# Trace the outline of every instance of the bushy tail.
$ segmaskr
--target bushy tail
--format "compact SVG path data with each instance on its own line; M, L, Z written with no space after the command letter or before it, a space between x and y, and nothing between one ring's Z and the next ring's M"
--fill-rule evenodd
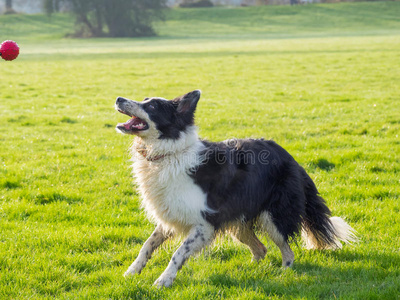
M353 228L345 222L342 218L338 217L332 217L328 219L329 227L330 228L325 231L328 232L328 236L323 236L321 232L317 232L317 234L309 227L303 227L302 232L302 237L307 249L335 249L342 248L342 242L349 244L357 242L358 239Z
M306 208L306 215L303 219L302 228L302 237L308 249L335 249L342 248L341 242L348 243L352 243L357 241L354 229L349 225L340 217L330 217L331 213L323 198L318 195L318 192L313 182L303 169L304 175L304 191L307 199Z

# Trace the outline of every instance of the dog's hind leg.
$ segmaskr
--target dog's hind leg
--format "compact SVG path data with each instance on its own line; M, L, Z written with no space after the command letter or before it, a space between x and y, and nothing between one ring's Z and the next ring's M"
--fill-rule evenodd
M167 287L171 286L173 282L176 277L178 270L181 269L186 260L191 256L198 252L203 248L209 244L213 240L215 231L214 227L210 224L206 223L207 224L200 224L195 226L190 230L188 235L183 243L173 255L171 260L168 266L159 278L155 281L154 285L161 287Z
M268 233L269 236L272 240L279 248L281 252L282 256L282 267L288 267L292 266L294 259L294 254L285 238L278 230L272 219L271 215L267 212L263 212L260 216L260 220L264 230Z
M253 255L253 260L256 261L260 260L264 258L267 252L266 248L263 244L257 237L254 232L251 223L247 223L245 224L241 224L231 230L231 234L237 239L241 242L245 244L249 247L251 252Z
M147 240L140 251L138 256L134 262L130 266L124 274L126 276L140 273L145 266L147 262L151 257L152 253L167 239L173 234L169 233L166 233L163 229L160 223L156 228L152 234Z

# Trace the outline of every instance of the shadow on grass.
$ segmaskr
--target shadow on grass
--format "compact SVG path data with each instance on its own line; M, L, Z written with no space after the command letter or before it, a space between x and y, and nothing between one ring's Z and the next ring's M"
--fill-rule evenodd
M12 180L4 180L0 181L0 188L3 188L8 190L15 189L22 187L22 186L19 181L11 179Z
M311 169L317 169L317 168L325 171L329 171L335 168L335 164L331 162L324 158L320 158L319 160L313 161L309 164Z
M34 200L35 204L44 205L49 204L55 202L59 202L63 201L69 204L72 204L76 203L81 202L84 200L80 197L68 196L57 193L53 193L49 192L50 193L40 194L34 197Z
M372 262L377 266L369 269L375 269L378 271L389 269L391 267L400 265L400 257L398 253L398 248L396 253L396 251L389 253L378 252L377 250L371 250L367 253L363 253L350 251L331 251L326 254L326 256L332 257L342 262L346 261L349 262L359 262L364 264ZM365 270L365 267L361 268Z
M242 275L246 278L237 278L225 273L212 274L199 285L207 283L216 287L225 289L239 288L245 292L256 292L271 296L291 297L334 298L338 296L353 298L393 299L400 289L400 285L396 283L400 277L400 272L393 271L393 266L400 264L400 257L394 253L382 253L375 251L364 253L344 251L330 251L324 253L327 257L338 261L337 264L325 266L308 262L301 262L301 258L295 262L293 268L286 273L285 269L278 268L271 274L260 275L255 272L249 272L250 276ZM350 265L346 262L353 263Z

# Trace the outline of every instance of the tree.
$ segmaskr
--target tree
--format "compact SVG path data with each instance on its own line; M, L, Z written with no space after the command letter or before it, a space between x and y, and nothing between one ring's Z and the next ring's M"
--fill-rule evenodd
M13 10L12 5L12 0L6 0L5 5L5 14L12 14L17 13Z
M212 2L209 0L184 0L183 2L179 4L179 7L185 8L202 7L210 7L214 6L213 2Z
M128 37L147 36L156 35L151 23L156 19L162 19L162 11L166 6L166 0L76 0L61 0L72 5L73 12L76 16L76 22L79 27L75 35L78 36L90 36L97 37L101 36L120 37Z
M43 0L43 6L45 11L50 15L54 12L58 12L59 10L59 8L60 0Z

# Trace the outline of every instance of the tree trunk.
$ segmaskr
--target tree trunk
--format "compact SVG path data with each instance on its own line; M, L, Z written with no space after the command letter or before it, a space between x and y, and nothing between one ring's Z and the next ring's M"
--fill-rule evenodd
M101 7L98 5L97 4L95 8L96 16L97 25L96 29L97 33L98 36L103 35L103 20L101 12Z
M79 16L80 22L81 22L86 25L89 30L90 30L91 36L95 37L96 35L97 37L97 33L96 29L91 23L87 17L86 14L82 14Z
M150 36L155 35L152 25L153 19L162 19L162 11L167 0L120 0L116 1L108 0L45 0L54 3L56 1L63 2L70 5L76 17L77 29L74 36L87 37L96 37L100 36L121 37Z
M6 0L5 5L5 14L12 14L17 13L13 10L12 5L12 0Z
M12 0L6 0L6 11L11 10L12 10Z
M55 0L54 3L54 10L57 12L59 12L60 9L59 6L60 8L59 3L60 1L59 0Z

